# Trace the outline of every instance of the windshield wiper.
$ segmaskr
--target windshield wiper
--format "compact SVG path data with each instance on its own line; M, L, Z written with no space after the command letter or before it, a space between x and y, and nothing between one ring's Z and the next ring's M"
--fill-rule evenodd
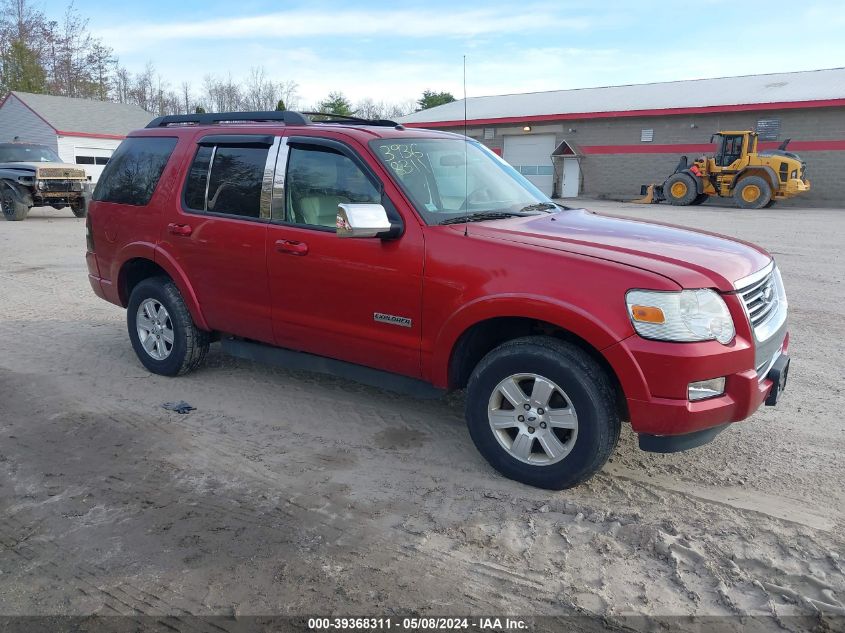
M440 225L457 224L468 222L473 222L489 220L503 219L513 217L523 217L530 214L525 214L518 212L504 212L499 211L495 212L479 212L445 219L439 223Z
M521 212L536 211L557 209L557 205L550 203L543 202L539 203L528 205L520 209Z

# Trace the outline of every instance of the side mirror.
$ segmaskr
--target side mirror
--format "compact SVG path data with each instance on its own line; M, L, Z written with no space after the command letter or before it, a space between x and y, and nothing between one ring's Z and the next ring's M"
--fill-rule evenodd
M381 204L367 203L362 204L342 203L338 205L336 227L337 237L370 238L388 236L394 227L392 226L385 209Z

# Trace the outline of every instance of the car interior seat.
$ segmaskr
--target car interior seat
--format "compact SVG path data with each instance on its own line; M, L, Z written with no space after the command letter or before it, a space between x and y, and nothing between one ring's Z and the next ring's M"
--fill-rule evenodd
M304 183L302 194L298 201L294 200L293 209L295 221L306 224L331 227L336 226L337 208L338 204L351 202L346 196L340 195L338 180L338 172L335 156L331 154L314 152L312 156L305 159L300 163L301 182Z

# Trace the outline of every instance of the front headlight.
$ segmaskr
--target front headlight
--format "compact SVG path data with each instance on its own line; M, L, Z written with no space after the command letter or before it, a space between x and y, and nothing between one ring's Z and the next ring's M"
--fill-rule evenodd
M639 335L645 338L668 341L685 342L716 340L723 344L728 344L734 338L735 332L733 321L726 304L719 294L710 289L699 289L668 292L641 290L630 290L625 296L630 317L635 329Z

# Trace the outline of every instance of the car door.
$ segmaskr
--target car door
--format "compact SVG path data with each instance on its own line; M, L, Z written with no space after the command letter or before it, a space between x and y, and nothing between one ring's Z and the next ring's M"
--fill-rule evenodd
M280 148L273 194L273 218L267 232L267 264L272 305L274 333L277 345L416 377L420 375L420 323L423 258L423 239L419 224L398 214L375 171L350 145L334 140L311 137L290 137ZM394 221L404 223L402 235L394 239L366 238L340 238L335 234L338 203L383 203Z
M181 198L167 224L161 245L176 261L186 274L196 295L205 319L213 330L267 342L273 342L271 313L265 254L267 228L270 217L270 187L279 138L271 135L214 134L199 137L185 181Z

